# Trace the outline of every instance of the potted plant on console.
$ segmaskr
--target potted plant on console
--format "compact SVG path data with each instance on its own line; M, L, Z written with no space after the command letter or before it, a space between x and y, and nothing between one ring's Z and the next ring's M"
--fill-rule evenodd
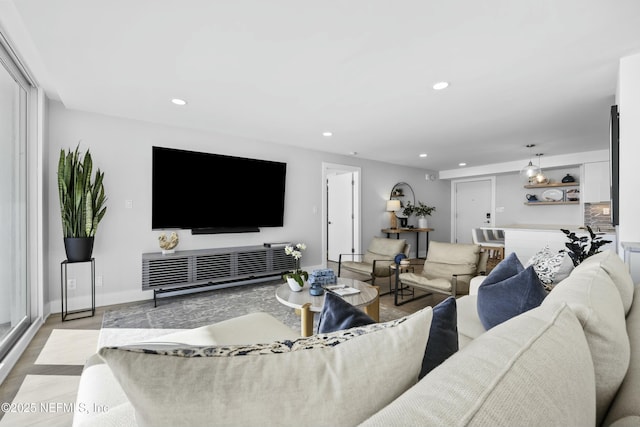
M69 262L83 262L91 259L95 234L99 223L106 213L106 206L104 206L106 200L103 183L104 174L98 168L92 181L92 159L88 149L84 156L79 150L79 144L74 151L61 150L57 174L62 223L66 255Z
M431 215L432 212L437 208L428 206L422 202L418 202L418 205L414 207L414 213L418 218L418 228L427 228L428 226L426 217Z
M295 270L292 272L286 273L282 276L287 282L291 290L295 292L301 291L308 279L308 273L300 269L300 260L302 256L302 251L306 249L306 245L303 243L299 243L295 246L285 246L285 254L290 255L295 259Z

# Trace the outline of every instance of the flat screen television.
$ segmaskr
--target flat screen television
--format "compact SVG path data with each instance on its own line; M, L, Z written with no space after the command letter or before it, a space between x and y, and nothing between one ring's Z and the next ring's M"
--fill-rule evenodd
M284 215L286 173L286 163L159 147L153 146L152 151L152 229L191 229L193 234L204 234L250 232L258 232L260 227L283 227Z
M610 115L610 170L611 174L610 178L611 188L611 203L612 225L619 225L619 114L617 105L613 106L611 106Z

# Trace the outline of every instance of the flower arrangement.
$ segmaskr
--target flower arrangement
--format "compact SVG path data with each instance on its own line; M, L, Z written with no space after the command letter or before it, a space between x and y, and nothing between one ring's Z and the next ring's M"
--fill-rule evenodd
M285 254L293 257L295 261L296 266L294 272L286 273L282 276L285 280L290 278L295 280L301 289L304 285L304 281L308 279L308 273L300 269L300 260L302 257L302 251L306 250L306 245L303 243L299 243L294 246L285 246Z

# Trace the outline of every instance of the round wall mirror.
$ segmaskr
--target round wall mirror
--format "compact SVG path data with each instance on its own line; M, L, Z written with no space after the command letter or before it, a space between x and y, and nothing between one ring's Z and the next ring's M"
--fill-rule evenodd
M402 210L406 205L408 201L413 205L415 205L415 194L412 188L408 183L404 182L399 182L394 185L391 191L390 195L389 200L399 200L401 205L401 210L396 212L396 216L400 222L400 227L404 228L407 227L408 220L407 216L403 214Z

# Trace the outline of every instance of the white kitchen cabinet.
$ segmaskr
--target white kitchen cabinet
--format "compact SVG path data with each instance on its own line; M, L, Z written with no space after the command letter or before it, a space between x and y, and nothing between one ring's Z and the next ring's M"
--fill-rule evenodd
M584 166L582 184L583 182L582 199L585 203L591 203L606 202L610 201L610 180L609 161L602 161L600 162L585 163Z

